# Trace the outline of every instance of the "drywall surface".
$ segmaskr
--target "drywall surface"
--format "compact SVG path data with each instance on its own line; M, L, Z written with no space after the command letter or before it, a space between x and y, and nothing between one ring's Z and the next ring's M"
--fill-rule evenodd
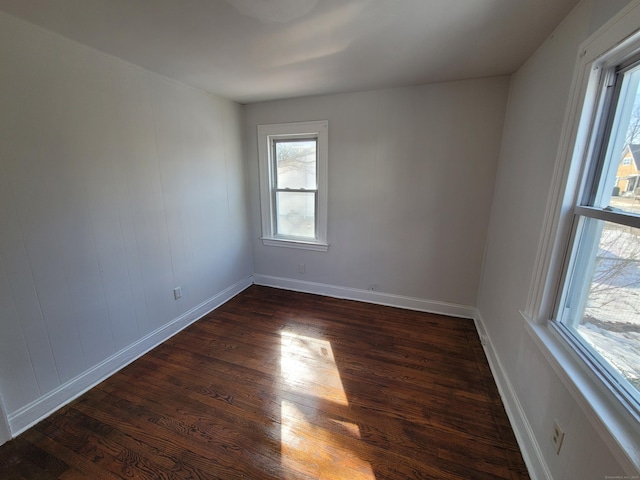
M524 423L528 424L533 442L539 450L527 452L533 457L539 456L541 471L555 479L602 478L625 474L606 442L601 438L526 330L525 320L519 312L525 309L541 234L547 201L579 46L591 32L609 19L604 13L615 14L598 2L584 1L572 12L535 54L513 77L490 222L486 256L478 303L478 309L497 359L503 368L504 380L514 394L513 403L519 403ZM561 454L557 456L550 441L554 419L558 420L566 432Z
M253 236L254 274L287 279L288 286L303 282L341 287L353 291L369 291L459 305L475 305L509 83L508 76L484 79L339 95L322 96L246 105L246 132L249 169ZM329 123L328 252L314 252L262 245L261 239L259 185L256 130L258 125L327 119ZM298 264L305 264L305 273L298 273Z
M0 290L0 389L9 422L25 408L78 378L172 322L205 307L212 298L251 275L251 257L242 138L242 107L184 86L29 25L4 14L0 16ZM182 298L174 300L174 287L181 287Z

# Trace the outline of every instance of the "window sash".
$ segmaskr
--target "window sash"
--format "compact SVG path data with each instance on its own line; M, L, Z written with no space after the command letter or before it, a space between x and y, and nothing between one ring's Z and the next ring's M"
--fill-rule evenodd
M316 134L312 136L298 136L291 138L278 136L270 138L271 148L271 163L270 161L271 176L273 188L279 188L282 182L281 182L277 157L278 150L277 152L278 145L288 143L296 143L311 142L315 143L313 172L314 182L312 181L313 187L317 190L318 184L318 138ZM290 187L292 190L296 187Z
M272 188L272 217L274 237L278 238L298 240L299 239L306 241L313 240L318 241L318 189L284 189ZM310 236L285 234L281 233L279 228L278 215L279 211L278 206L278 193L303 193L307 194L312 193L314 197L313 219L314 225L313 230L314 234Z
M553 323L564 339L568 342L581 358L640 422L640 389L634 387L615 365L602 354L598 352L593 344L579 332L578 328L584 316L586 303L591 298L589 293L596 268L596 253L601 242L604 222L625 227L639 228L638 216L624 214L588 207L577 207L572 230L569 259L565 267L563 289L556 307Z
M274 137L270 137L271 148L270 149L272 155L269 164L271 172L270 176L272 185L271 188L272 193L271 197L272 225L273 236L276 238L291 239L297 239L317 241L319 236L317 235L318 229L317 220L318 216L317 183L318 144L317 135L309 136L304 136L287 137L280 136ZM279 188L280 178L278 169L277 150L279 143L314 142L315 146L314 175L316 188ZM313 193L314 197L313 206L313 235L297 235L282 233L279 218L279 193Z
M616 223L627 226L636 228L640 228L640 215L608 207L603 209L589 206L576 206L574 210L574 215L577 217L582 216L601 220L612 223Z
M554 317L557 329L573 348L636 417L640 419L640 390L622 375L619 365L605 357L605 349L600 354L596 349L596 345L603 349L603 344L588 338L587 327L579 332L579 328L587 314L587 302L600 297L591 289L597 288L602 278L597 279L597 268L604 269L606 276L608 261L597 256L605 235L604 230L607 224L640 229L640 215L609 206L613 189L612 180L621 161L620 155L626 142L627 125L623 123L627 114L630 119L629 102L633 108L637 88L639 59L637 55L633 61L603 69L599 83L598 104L592 120L590 157L583 179L582 193L575 197L581 200L573 208L573 222L563 269L561 289L556 298ZM612 315L592 308L591 315L595 311L610 319ZM617 352L613 358L619 359L622 352Z

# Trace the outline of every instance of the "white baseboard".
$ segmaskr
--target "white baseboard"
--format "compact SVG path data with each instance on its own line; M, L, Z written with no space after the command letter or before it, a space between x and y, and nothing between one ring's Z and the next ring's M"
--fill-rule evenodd
M2 399L0 394L0 446L11 439L11 432L3 404Z
M268 286L294 291L317 294L337 298L361 301L376 304L451 316L471 319L475 317L476 307L403 296L374 291L358 289L273 276L254 274L254 284Z
M474 307L371 291L257 274L252 277L248 277L233 285L95 366L40 398L8 416L11 435L15 437L49 415L199 319L253 284L322 295L451 316L474 319L487 358L530 475L533 480L551 480L551 476L520 403L488 336L480 312ZM0 444L10 438L3 439L0 424Z
M219 293L165 325L154 331L52 391L9 415L8 420L12 436L16 436L79 396L174 335L235 296L253 283L252 277L247 277Z
M545 461L538 443L520 402L488 335L480 312L476 311L474 319L487 359L506 411L529 473L532 480L553 480L551 473Z

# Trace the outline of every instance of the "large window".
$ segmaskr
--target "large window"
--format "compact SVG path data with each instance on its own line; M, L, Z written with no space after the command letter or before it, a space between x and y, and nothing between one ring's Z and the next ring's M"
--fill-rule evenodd
M580 181L574 195L570 244L565 261L564 278L556 306L555 317L558 328L590 367L636 416L640 414L640 190L636 188L638 173L633 162L625 161L631 149L635 149L640 141L640 43L635 51L606 55L592 67L593 74L586 101L594 106L588 116L587 134L582 137L586 144L583 155L577 157L581 167Z
M261 190L261 196L263 241L265 245L290 247L326 251L327 195L328 123L324 121L269 125L259 125L258 131Z

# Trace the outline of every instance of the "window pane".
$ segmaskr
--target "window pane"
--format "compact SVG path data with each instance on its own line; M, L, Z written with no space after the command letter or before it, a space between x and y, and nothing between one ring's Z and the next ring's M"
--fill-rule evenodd
M279 235L302 237L312 239L316 238L315 216L316 200L316 192L282 192L280 191L276 193L276 233Z
M316 151L317 140L283 140L274 142L275 154L277 167L276 172L276 184L277 188L282 189L288 188L295 189L316 189L317 185Z
M629 392L638 399L640 392L640 229L594 219L585 219L582 236L572 280L570 295L567 305L569 314L564 323L583 341L602 357L604 366L624 379Z
M638 94L638 88L640 81L640 69L637 67L623 74L621 79L620 92L616 106L616 114L614 118L607 148L602 178L594 205L602 208L610 206L629 212L640 213L640 100Z

